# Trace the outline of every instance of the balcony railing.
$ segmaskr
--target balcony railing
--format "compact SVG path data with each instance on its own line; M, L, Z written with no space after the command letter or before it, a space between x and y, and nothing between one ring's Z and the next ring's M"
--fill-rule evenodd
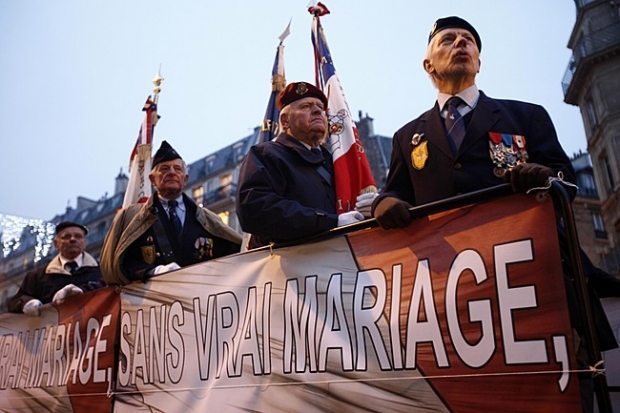
M209 205L228 198L235 196L236 192L237 186L236 184L231 183L219 187L216 189L207 193L203 197L203 205L208 207Z
M571 85L572 80L583 59L590 57L614 47L620 47L620 20L604 28L584 36L578 40L573 49L573 54L569 62L562 81L562 85L565 96Z

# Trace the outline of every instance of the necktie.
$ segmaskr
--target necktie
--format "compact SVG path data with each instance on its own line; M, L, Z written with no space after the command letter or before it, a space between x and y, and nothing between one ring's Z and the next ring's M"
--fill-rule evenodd
M322 151L318 148L311 148L311 151L315 156L323 158Z
M461 98L454 96L449 99L446 104L447 108L447 115L445 119L445 124L448 136L451 138L457 151L463 140L465 135L465 125L463 117L460 114L457 109L463 102Z
M74 261L70 261L65 264L65 268L66 266L69 271L72 275L78 268L78 264Z
M176 210L178 203L176 200L172 200L167 202L169 207L168 212L170 220L170 222L178 238L179 235L180 236L182 229L182 225L180 220L177 214Z

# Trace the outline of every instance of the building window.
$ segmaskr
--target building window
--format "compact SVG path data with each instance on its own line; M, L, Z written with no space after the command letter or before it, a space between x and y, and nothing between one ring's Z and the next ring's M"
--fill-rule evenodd
M215 160L215 155L211 155L206 159L205 164L206 173L208 174L213 171Z
M596 238L604 239L608 238L606 233L603 219L601 215L597 212L592 212L592 221L595 234Z
M244 155L242 151L243 151L243 142L239 142L233 146L233 150L235 161L235 162L239 162L243 159Z
M192 190L192 197L195 202L200 205L203 203L204 189L203 185L195 187Z
M599 123L595 105L593 100L591 96L588 96L585 101L588 118L590 125L592 129L596 127Z
M598 198L598 195L594 179L592 175L588 173L580 173L577 177L578 185L579 187L577 193L579 196L590 197Z
M231 184L232 180L232 175L233 174L230 173L220 176L220 187L224 188Z
M609 161L606 155L602 155L600 158L601 172L603 177L605 188L608 193L613 192L615 185L613 174Z

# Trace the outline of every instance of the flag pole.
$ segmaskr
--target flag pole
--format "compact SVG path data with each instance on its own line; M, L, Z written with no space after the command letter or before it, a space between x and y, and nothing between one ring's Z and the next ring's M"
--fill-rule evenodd
M164 79L161 75L161 63L158 68L157 72L152 81L153 85L154 85L153 90L153 102L156 108L158 104L159 95L161 91L161 86ZM156 112L152 120L153 128L157 122L160 117Z
M151 160L152 144L155 126L159 118L157 107L159 95L161 91L161 86L164 79L161 75L161 64L152 82L154 86L153 91L153 97L148 96L142 110L146 113L130 156L129 167L129 178L125 192L122 207L124 208L132 204L146 202L152 193L151 185L148 178L151 167Z

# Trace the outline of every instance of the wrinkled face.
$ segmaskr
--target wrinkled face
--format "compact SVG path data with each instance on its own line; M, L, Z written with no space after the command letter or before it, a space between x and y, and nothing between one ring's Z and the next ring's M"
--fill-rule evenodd
M328 123L326 109L322 101L313 97L308 97L296 101L290 104L281 119L283 128L287 129L290 135L312 146L316 146L322 142L327 132Z
M59 253L64 257L71 260L79 256L84 250L86 246L86 234L80 227L67 227L60 231L54 238L54 245Z
M458 28L449 28L441 31L432 39L427 56L424 60L423 64L426 71L437 81L444 81L454 79L469 79L473 80L479 71L480 67L479 51L473 36L469 31Z
M149 175L150 180L157 190L160 195L167 199L174 199L178 197L187 183L188 179L183 161L180 159L174 159L174 160L162 162L156 165Z

